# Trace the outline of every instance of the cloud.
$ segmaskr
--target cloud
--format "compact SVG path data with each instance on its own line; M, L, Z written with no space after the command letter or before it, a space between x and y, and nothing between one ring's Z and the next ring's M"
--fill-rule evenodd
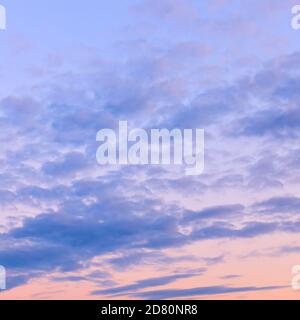
M92 292L92 295L116 295L129 294L129 296L132 291L138 291L144 289L153 287L158 286L163 286L174 282L178 280L183 279L190 278L198 275L200 274L190 273L192 274L187 273L189 274L176 274L174 275L140 280L133 284L124 286L116 287L111 288L103 290L100 290ZM202 270L205 271L205 269Z
M211 49L196 41L178 41L171 46L157 50L155 55L142 57L114 65L108 63L92 73L68 74L57 78L57 83L50 83L45 99L11 96L1 100L2 111L0 117L4 132L16 138L14 143L8 144L7 139L2 137L3 155L0 160L2 165L0 198L2 207L15 207L18 211L16 225L9 225L1 235L0 261L13 271L20 282L52 272L70 272L81 270L85 263L96 257L110 254L114 257L103 262L119 270L156 259L161 265L170 262L161 249L179 248L199 241L253 238L278 232L299 233L299 221L265 218L266 214L277 213L295 216L300 208L297 197L273 197L249 206L242 203L222 204L222 200L208 208L202 200L208 194L215 199L216 192L222 194L234 188L254 191L285 187L287 182L284 165L289 158L296 174L299 155L297 150L287 147L286 155L270 147L277 146L277 137L288 140L298 135L300 114L295 107L299 98L297 92L298 74L291 66L300 59L298 54L282 57L279 61L270 63L251 75L218 85L198 87L192 68L197 72L195 60L206 58ZM199 179L182 177L180 173L159 168L137 167L110 169L95 166L95 135L98 130L105 127L115 128L118 119L129 118L132 125L187 128L206 127L208 172ZM192 5L182 11L186 1L173 2L166 1L154 6L155 14L159 12L168 21L198 14ZM214 257L199 259L206 264L224 263L226 257L219 254ZM173 67L187 55L192 57L192 63L181 61L178 79ZM193 210L185 199L176 204L166 198L166 194L175 199L191 197ZM150 2L136 9L144 10ZM275 150L265 155L265 149ZM23 218L27 211L31 217ZM262 138L266 144L261 146Z
M216 239L229 238L233 239L244 238L253 238L259 236L268 234L273 233L280 230L280 226L276 223L251 222L247 222L242 228L226 227L222 226L218 223L213 224L207 227L197 229L191 233L191 238L194 240L201 240Z
M238 215L242 215L243 214L244 206L240 205L227 205L225 206L218 206L214 207L206 208L196 213L194 212L188 215L184 215L183 222L185 223L189 223L197 220L218 219L222 219Z
M260 202L254 205L254 209L255 208L261 211L260 212L269 214L274 213L285 213L289 214L298 213L300 212L300 198L296 197L289 196L285 197L283 196L281 197L274 197L265 201Z
M252 238L277 232L299 233L300 227L300 222L279 221L275 222L259 222L259 214L254 213L248 217L252 219L244 222L239 226L234 226L229 223L212 222L217 218L235 216L243 206L239 205L205 208L199 218L199 212L192 213L180 207L169 207L156 200L135 199L135 201L124 198L109 195L107 199L84 203L83 194L79 193L80 199L75 200L73 191L78 189L78 182L64 196L70 199L56 212L48 212L24 219L21 226L15 227L0 235L1 242L0 251L0 262L15 274L28 272L28 279L35 276L52 272L73 272L82 269L85 263L96 257L100 257L106 254L122 253L121 257L109 259L105 262L119 267L125 264L129 266L133 263L145 263L146 259L157 259L162 263L168 263L168 257L159 254L159 250L166 248L176 248L199 241L227 238L231 239ZM202 258L206 264L214 264L223 262L224 256ZM192 221L200 221L194 224L190 233L183 233L179 230ZM137 252L147 249L153 253L140 256ZM101 187L99 197L106 194ZM90 196L89 189L84 188L86 195ZM270 199L264 203L271 203L275 200ZM132 250L132 255L127 254ZM182 257L184 261L188 257ZM160 210L156 209L159 204ZM187 219L182 218L186 215Z
M251 116L239 120L240 129L235 132L240 135L253 136L261 137L262 136L269 136L285 138L297 138L300 125L300 112L297 110L286 111L282 111L276 112L272 110L265 111L259 112Z
M65 155L63 160L61 161L57 161L47 162L43 164L42 171L43 173L52 177L61 177L75 173L79 171L82 171L88 167L88 162L84 154L77 152L72 152Z
M194 20L197 21L200 17L195 6L193 1L185 0L164 0L157 2L153 3L153 2L149 0L145 0L140 4L132 6L132 10L136 13L146 15L151 15L152 17L159 18L160 22L162 20L172 21L177 23Z
M279 252L281 254L289 254L300 253L300 246L284 246L280 248L277 252L277 253Z
M115 283L111 280L111 276L109 273L98 270L85 275L80 276L74 275L73 275L54 277L50 278L55 282L66 282L64 281L71 282L79 282L83 281L98 282L102 285L105 283L110 284L108 285L112 285Z
M161 299L169 299L198 296L204 296L224 294L233 293L250 292L265 291L276 290L284 288L280 286L258 287L234 287L236 288L221 286L213 286L211 287L199 287L187 289L171 289L152 291L137 293L132 294L133 297L152 300Z
M227 275L220 277L225 280L229 280L239 278L242 276L240 275L231 274Z

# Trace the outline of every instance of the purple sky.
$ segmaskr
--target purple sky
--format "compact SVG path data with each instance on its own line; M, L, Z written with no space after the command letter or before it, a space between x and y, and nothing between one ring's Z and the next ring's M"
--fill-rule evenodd
M127 0L96 1L46 0L0 1L7 9L7 30L0 32L0 148L0 262L8 271L7 290L0 293L0 298L46 299L51 298L138 298L142 299L193 298L299 298L299 294L290 287L292 266L299 264L300 202L299 184L300 172L299 130L300 126L300 32L291 28L291 8L298 0ZM97 148L96 135L99 129L117 127L119 120L127 120L131 126L150 128L202 128L206 130L205 171L201 176L187 177L183 168L171 166L122 166L112 168L98 165L95 158Z

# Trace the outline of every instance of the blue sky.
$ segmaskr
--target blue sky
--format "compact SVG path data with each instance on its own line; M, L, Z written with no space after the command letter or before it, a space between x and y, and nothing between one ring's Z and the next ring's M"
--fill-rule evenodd
M299 297L289 286L291 266L299 263L300 202L299 185L299 91L300 33L291 28L291 8L297 1L220 0L204 1L182 0L88 1L74 5L74 1L0 0L7 10L7 30L0 32L0 125L1 164L0 179L0 264L8 269L8 290L0 293L0 298L132 298L262 298L267 294L269 298ZM119 120L127 120L131 126L150 128L202 128L206 130L205 172L199 177L186 177L182 168L159 166L122 166L114 168L98 166L95 157L97 148L96 135L101 128L116 128Z

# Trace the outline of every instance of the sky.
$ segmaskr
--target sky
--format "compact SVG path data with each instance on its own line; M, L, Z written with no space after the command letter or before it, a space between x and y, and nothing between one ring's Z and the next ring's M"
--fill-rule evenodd
M67 0L0 0L7 10L7 29L0 32L0 264L7 269L7 290L0 291L0 299L299 299L300 293L291 288L293 266L300 264L300 196L299 189L300 167L300 111L300 32L291 28L291 8L298 0L113 0L109 1L89 0L83 2ZM97 132L104 128L117 128L120 120L127 120L131 127L205 129L205 170L201 176L186 176L183 167L156 165L101 166L96 162Z

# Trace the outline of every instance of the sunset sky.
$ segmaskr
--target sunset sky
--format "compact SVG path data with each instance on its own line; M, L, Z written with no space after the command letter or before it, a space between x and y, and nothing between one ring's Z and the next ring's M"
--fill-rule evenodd
M300 265L300 31L291 28L291 9L299 0L88 0L84 1L58 0L0 0L7 10L7 29L0 31L0 263L7 270L7 290L0 292L0 299L300 299L300 292L291 288L293 265ZM96 162L97 132L104 128L117 129L119 121L127 121L132 128L205 129L205 170L201 176L186 176L184 165L101 166Z

